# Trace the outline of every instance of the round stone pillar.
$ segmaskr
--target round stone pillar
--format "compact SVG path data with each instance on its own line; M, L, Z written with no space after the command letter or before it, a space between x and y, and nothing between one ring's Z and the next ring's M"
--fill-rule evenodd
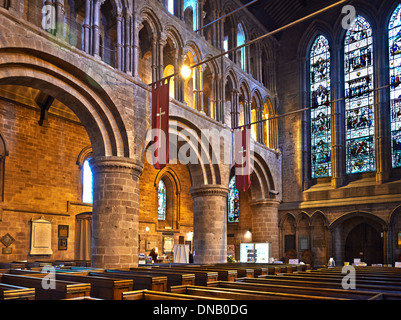
M279 254L279 239L278 216L278 208L280 203L278 201L270 200L263 200L261 201L255 201L250 204L252 211L252 242L259 243L263 243L267 242L272 243L272 256L277 259L280 259Z
M227 225L226 208L228 188L218 185L207 185L199 187L194 187L190 188L190 192L193 198L194 232L194 263L201 264L221 263L227 261Z
M139 217L139 180L142 170L142 164L138 164L131 159L116 157L95 157L90 162L93 174L93 205L92 228L92 267L103 268L126 268L133 267L138 265L138 239Z

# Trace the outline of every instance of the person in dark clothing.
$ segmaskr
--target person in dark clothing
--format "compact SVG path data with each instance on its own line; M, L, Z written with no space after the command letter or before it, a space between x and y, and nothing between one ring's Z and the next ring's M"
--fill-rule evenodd
M155 250L154 248L153 248L150 253L149 256L151 256L154 262L158 261L157 260L158 255Z

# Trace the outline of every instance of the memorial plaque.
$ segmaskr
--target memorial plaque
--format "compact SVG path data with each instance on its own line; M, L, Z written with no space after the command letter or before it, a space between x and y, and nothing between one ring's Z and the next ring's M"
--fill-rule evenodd
M9 247L6 248L2 248L2 254L12 254L12 248L7 248Z
M16 240L8 233L1 238L0 239L1 243L7 247L7 248Z
M30 255L50 255L54 253L51 248L52 240L51 232L52 230L52 222L43 218L36 220L31 219L31 246Z

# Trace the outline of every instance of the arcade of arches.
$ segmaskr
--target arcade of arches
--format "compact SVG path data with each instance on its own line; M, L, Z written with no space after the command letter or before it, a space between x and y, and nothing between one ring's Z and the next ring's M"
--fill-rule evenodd
M55 13L55 26L43 24L43 1L0 1L0 237L2 249L0 261L90 260L93 267L124 268L138 265L139 259L155 248L168 259L172 257L172 245L182 243L189 244L195 263L226 262L228 253L239 259L240 244L246 242L271 242L274 259L299 259L314 266L325 265L331 256L340 264L358 258L370 264L393 264L401 259L401 165L398 166L401 116L396 86L390 87L391 76L385 77L389 61L388 50L383 41L373 41L374 61L369 66L377 79L337 79L345 58L341 48L348 32L336 27L335 14L323 14L292 29L195 68L188 80L177 74L170 85L170 145L197 162L182 163L179 153L170 157L170 162L163 170L155 170L148 160L150 146L145 134L150 127L151 93L148 84L176 72L184 64L193 65L270 31L268 26L257 20L250 9L242 10L197 33L196 29L236 9L240 3L235 1L94 0L46 1ZM251 189L238 193L231 184L234 172L231 162L223 161L232 148L232 127L257 122L251 126L252 162ZM381 38L390 22L401 20L401 9L391 1L375 1L379 9L355 0L360 26L369 22L368 37ZM32 221L42 218L51 223L50 254L31 254ZM366 101L359 100L358 108L347 102L327 104L328 99L345 97L338 88L345 84L353 87L365 80L364 90L371 90ZM220 134L215 142L196 139L204 129ZM316 112L295 113L287 117L276 116L308 107L313 102ZM373 118L369 106L373 96L377 99ZM388 90L372 96L373 89L387 86ZM294 13L294 17L310 12L305 8ZM359 111L368 114L365 118L355 116ZM393 56L401 53L401 49L393 49ZM348 121L353 115L360 123ZM368 59L368 46L363 54ZM390 39L396 44L397 36Z

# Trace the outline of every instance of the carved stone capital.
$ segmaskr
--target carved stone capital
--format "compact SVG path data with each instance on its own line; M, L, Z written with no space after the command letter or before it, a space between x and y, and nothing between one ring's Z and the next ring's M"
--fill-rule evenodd
M202 185L204 186L195 187L191 187L189 191L190 191L190 193L193 198L200 197L218 196L225 197L228 195L229 190L228 188L221 185Z
M266 207L273 208L278 208L280 204L280 202L275 200L270 200L264 199L266 200L259 200L253 201L249 203L250 206L256 208Z
M94 173L119 173L130 174L138 178L141 176L143 169L143 164L138 162L133 159L120 157L95 157L90 160L91 167Z

